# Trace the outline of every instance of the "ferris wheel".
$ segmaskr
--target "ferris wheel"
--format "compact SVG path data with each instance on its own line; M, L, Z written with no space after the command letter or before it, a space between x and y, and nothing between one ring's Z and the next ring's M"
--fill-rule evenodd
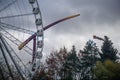
M80 14L70 16L59 20L44 27L43 26L42 18L38 2L37 0L1 0L0 3L0 47L1 45L0 51L0 55L1 55L0 59L4 61L0 61L1 62L5 63L7 65L9 73L11 78L14 79L14 75L11 71L11 69L10 65L13 64L16 69L21 77L23 79L27 79L29 80L33 78L36 73L40 68L41 60L43 55L42 54L44 43L44 31L51 27L52 26L60 22L79 16Z
M37 72L36 71L39 65L37 61L40 61L41 57L42 59L43 44L44 40L43 29L42 19L40 10L39 5L37 1L38 0L1 0L0 3L0 35L2 36L1 39L1 45L3 44L2 40L7 42L8 44L5 44L8 46L9 44L9 48L11 47L11 49L10 49L8 49L11 54L11 58L12 57L14 62L18 61L15 58L17 56L18 58L21 53L22 56L23 54L28 54L32 56L31 58L31 63L30 64L31 68L28 69L29 75L33 76L32 75L31 73ZM24 41L26 37L35 33L36 31L36 36L33 36L33 42L30 42L29 45L26 45L23 50L19 51L15 47L20 45L22 41ZM23 64L22 58L21 60L20 58L19 63L22 62ZM17 53L16 56L13 53L12 55L13 51L16 53ZM22 74L18 66L16 66L20 72ZM31 46L32 44L33 48L29 46ZM12 48L14 50L11 50ZM30 60L30 59L28 56L29 60ZM17 65L17 63L14 64ZM21 49L20 47L19 49ZM17 54L19 53L19 55ZM13 57L14 56L14 59Z

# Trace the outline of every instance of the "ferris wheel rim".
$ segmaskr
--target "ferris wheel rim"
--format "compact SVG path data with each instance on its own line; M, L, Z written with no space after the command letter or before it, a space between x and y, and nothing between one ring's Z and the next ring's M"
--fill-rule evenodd
M44 37L43 26L42 17L40 9L39 4L37 0L30 0L28 1L33 1L35 2L31 3L32 9L33 7L33 11L35 18L35 20L40 19L41 19L41 24L39 25L38 26L36 22L36 26L37 32L34 34L38 34L36 36L37 40L35 41L39 42L38 38L41 37L42 39L42 46L40 52L40 54L42 54L44 43ZM39 32L37 31L41 31L42 32L42 36L39 36ZM38 9L38 13L36 12L35 14L34 10L37 9ZM35 5L35 8L33 4L36 4L38 6L36 7ZM39 15L39 17L37 17L35 16ZM36 46L37 48L38 50L38 46ZM41 29L38 28L41 27ZM37 56L36 55L36 57L37 57Z

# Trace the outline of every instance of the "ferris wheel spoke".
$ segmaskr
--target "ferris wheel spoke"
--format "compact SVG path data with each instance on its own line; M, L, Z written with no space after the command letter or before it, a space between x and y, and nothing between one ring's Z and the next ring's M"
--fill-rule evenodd
M9 73L12 79L14 80L14 77L12 71L10 67L10 65L8 61L7 57L5 53L7 52L3 51L7 48L3 47L4 45L4 43L2 43L3 39L2 40L2 35L0 33L0 42L1 40L0 45L1 45L0 48L2 52L2 54L5 60L5 62L9 71Z
M0 23L0 27L1 27L14 30L25 33L32 35L30 34L36 33L33 31L29 30L15 26L13 26L13 25L1 22Z
M18 59L17 60L14 58L16 61L20 62L23 66L24 68L28 70L28 69L20 58L10 45L6 40L4 40L7 45L9 49L9 51L10 51L16 55L14 56ZM23 74L27 77L27 74L26 76L25 71L23 71L20 67L20 65L16 63L16 64L22 73Z
M22 14L9 16L0 17L0 19L12 18L16 17L27 16L33 15L33 13L29 13L25 14Z
M1 13L3 11L12 5L19 0L16 0L12 1L12 2L8 4L0 10Z
M13 63L14 63L15 67L23 80L24 80L24 78L20 69L18 66L18 65L11 54L8 46L7 45L6 40L1 36L0 35L1 41L3 44L3 45L7 52L9 56ZM12 79L14 80L14 78Z
M15 45L20 46L18 45L22 43L22 42L11 34L2 28L0 27L2 31L1 30L1 34L5 37L10 41L14 43ZM32 52L31 54L32 50L30 47L26 46L24 47L26 48L23 48L24 51L30 55L32 55Z

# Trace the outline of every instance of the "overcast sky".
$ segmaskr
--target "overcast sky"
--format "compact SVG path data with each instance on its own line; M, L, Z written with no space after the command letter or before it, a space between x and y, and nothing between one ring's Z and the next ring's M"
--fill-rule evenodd
M71 15L80 13L81 14L80 17L75 18L58 24L55 26L44 32L45 37L45 41L44 52L50 51L54 49L58 49L61 47L65 46L69 49L71 49L71 45L75 45L77 49L82 49L87 41L90 39L93 40L92 36L95 35L102 37L105 35L109 36L109 37L113 42L116 48L120 49L120 10L120 0L38 0L40 5L40 8L42 13L44 26L59 19L66 17ZM97 44L99 47L102 43L103 42L96 40L94 40Z
M44 32L44 38L45 36L44 45L44 53L47 54L54 50L58 49L64 46L65 46L70 50L73 44L74 45L75 45L77 49L77 50L82 49L85 45L85 44L89 39L93 40L93 34L94 35L96 35L102 37L105 35L106 35L112 40L114 44L117 49L120 49L120 39L119 41L120 33L120 26L119 28L120 22L120 0L38 0L42 15L43 23L44 27L45 26L55 21L68 16L76 14L80 14L80 16L63 22L56 25L51 28L50 28ZM26 11L31 11L30 8L31 7L26 7L22 6L23 4L20 3L18 8L19 12L24 12L25 8L26 8ZM17 22L15 21L20 19L18 18L17 18L13 20L8 20L14 22L17 24L19 23L19 26L21 23L18 20ZM97 44L98 46L102 45L102 42L97 40L94 40ZM1 3L2 4L6 3L10 0L2 0ZM24 4L27 6L31 6L30 5L25 3L27 3L26 0ZM27 17L23 24L27 24L26 23L25 21L28 20ZM2 15L6 14L9 15L6 11ZM2 6L4 5L0 5L0 9L2 9ZM19 8L21 5L21 9L20 11ZM21 2L25 1L23 0L19 1ZM9 11L12 8L8 8ZM13 11L17 11L14 9L13 9ZM11 10L11 14L13 13ZM35 21L31 22L34 23L34 22ZM15 8L14 6L12 7ZM17 6L17 3L16 4ZM17 12L16 13L17 15Z

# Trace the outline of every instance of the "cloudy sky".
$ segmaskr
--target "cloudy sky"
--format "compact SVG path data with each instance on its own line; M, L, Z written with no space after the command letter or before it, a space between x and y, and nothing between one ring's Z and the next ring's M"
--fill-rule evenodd
M71 46L74 45L78 48L76 49L82 49L87 41L90 39L92 39L93 40L92 36L95 35L102 37L105 35L109 36L110 38L113 42L116 48L120 49L120 10L120 0L38 0L40 5L41 11L42 13L44 26L50 23L67 16L79 13L82 14L78 17L73 19L60 23L55 26L44 32L45 36L45 41L44 52L50 51L54 49L58 49L61 47L65 46L69 49L71 49ZM102 44L102 42L97 40L94 40L97 44L98 46Z
M76 14L80 14L80 16L63 22L56 25L51 28L50 28L44 32L44 38L45 36L44 45L44 51L45 55L46 55L52 51L60 48L64 46L65 46L70 50L73 44L74 45L75 45L77 49L77 50L82 49L85 45L85 44L89 39L93 40L93 35L96 35L102 37L105 35L109 36L110 38L113 42L116 48L118 48L120 52L120 39L119 41L120 33L120 26L119 28L120 22L120 0L38 0L42 15L43 21L43 25L45 26L55 21L68 16ZM16 14L20 12L24 13L24 11L31 11L30 7L27 7L31 5L29 5L27 1L23 0L18 0L18 3L20 2L20 4L17 4L16 2L14 7L13 5L13 10L12 12L10 7L9 9L8 7L8 11L11 11L10 13L5 11L4 9L3 13L0 13L0 17L2 14L2 16L12 14L12 15ZM19 25L21 25L20 21L21 18L14 18L14 22L13 20L6 19L11 23L10 21ZM3 4L9 3L10 0L0 0L0 4L1 2L0 9L2 9ZM94 40L97 44L99 47L102 43L103 42L96 40ZM28 23L24 21L31 20L28 18L24 18L27 20L21 20L25 23L22 23L22 25ZM24 8L24 5L28 6ZM19 21L16 22L16 20L19 20ZM33 23L34 23L34 21L30 22ZM21 1L22 2L24 3L21 4ZM11 0L11 1L15 1L13 0ZM20 9L21 6L21 11Z

